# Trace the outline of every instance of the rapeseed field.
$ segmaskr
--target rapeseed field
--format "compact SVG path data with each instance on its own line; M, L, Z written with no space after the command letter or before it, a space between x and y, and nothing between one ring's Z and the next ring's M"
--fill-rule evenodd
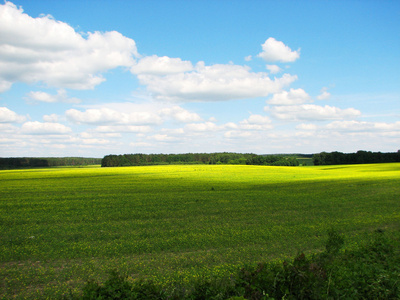
M224 276L245 265L270 260L280 260L301 253L319 252L325 244L326 232L332 228L346 235L349 247L362 242L366 232L378 229L400 230L400 163L388 164L291 167L220 165L178 165L107 168L92 167L84 168L56 168L0 171L0 298L53 298L79 291L88 279L102 280L114 268L129 275L129 279L152 278L155 282L167 286L173 281L183 285L199 278Z

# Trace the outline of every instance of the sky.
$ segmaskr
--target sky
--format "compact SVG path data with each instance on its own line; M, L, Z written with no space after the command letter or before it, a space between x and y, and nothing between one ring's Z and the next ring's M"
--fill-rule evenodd
M169 0L130 1L76 0L64 1L42 0L15 0L0 2L0 157L62 157L67 156L100 157L110 154L148 153L187 153L234 152L263 154L371 151L396 152L400 147L400 0L279 1L198 0L188 1Z

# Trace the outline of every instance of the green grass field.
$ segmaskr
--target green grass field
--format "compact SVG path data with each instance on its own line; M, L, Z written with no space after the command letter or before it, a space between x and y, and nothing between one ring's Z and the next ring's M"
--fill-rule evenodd
M348 248L361 242L367 232L378 228L393 231L400 229L400 163L386 164L297 167L241 166L225 165L195 165L106 168L93 167L83 168L58 168L0 171L0 298L27 297L59 297L71 290L77 293L89 278L98 280L107 277L108 271L115 268L128 274L130 278L149 277L166 286L173 282L187 283L199 277L225 275L246 264L289 257L303 251L307 253L321 250L326 241L326 232L332 227L346 235Z

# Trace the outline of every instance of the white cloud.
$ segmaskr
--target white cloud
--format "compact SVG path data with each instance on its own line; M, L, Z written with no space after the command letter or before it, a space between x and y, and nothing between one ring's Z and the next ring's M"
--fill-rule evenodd
M234 125L230 123L226 124L225 125L226 128L235 128L241 130L259 130L257 131L263 130L267 130L273 128L272 124L271 126L271 121L269 117L260 115L251 115L249 118L239 122L239 125Z
M273 128L272 123L269 117L255 114L253 114L249 116L249 118L241 121L237 124L230 122L226 123L223 127L226 131L224 132L223 136L228 139L242 139L247 142L251 141L252 145L254 144L254 140L260 140L261 136L264 136L265 133Z
M282 71L282 70L279 66L275 65L266 65L267 70L272 74L276 74Z
M216 131L221 129L222 128L212 122L205 122L203 123L193 123L185 125L184 129L185 131L198 132L205 132Z
M9 89L12 83L19 81L27 83L43 82L49 86L62 88L81 89L91 89L105 80L100 73L120 66L129 67L133 65L134 61L133 57L139 57L135 42L115 31L102 33L98 32L88 33L84 35L77 32L68 24L55 20L50 16L44 16L33 18L23 12L22 8L19 8L10 2L6 3L0 7L0 92Z
M330 98L331 94L328 92L326 87L325 87L321 89L321 94L317 96L317 99L320 100L326 100Z
M0 144L3 144L2 147L6 147L12 143L15 143L15 140L14 139L4 138L0 138ZM1 129L1 124L0 127Z
M243 59L246 61L251 61L252 59L252 55L248 55L250 56L247 56Z
M311 97L302 89L290 89L290 92L284 91L274 94L271 100L267 101L268 104L275 105L292 105L303 104L311 100Z
M161 128L161 132L165 133L165 134L177 136L182 136L185 132L183 128L163 128L162 130Z
M51 135L60 135L67 134L72 132L71 128L59 123L52 123L46 122L44 123L35 121L33 122L27 122L22 125L21 130L23 134L46 135L50 134Z
M326 128L333 130L344 131L362 131L369 130L373 129L374 125L375 124L367 122L351 120L349 121L336 121L326 125Z
M2 93L10 89L12 85L12 82L7 81L0 78L0 93Z
M66 119L76 124L97 125L93 132L102 133L125 133L146 134L156 129L154 127L169 121L175 121L179 123L191 123L203 121L203 119L196 113L191 112L179 106L155 102L137 103L111 103L84 107L92 107L82 111L75 109L70 109L65 112ZM51 120L49 115L45 120Z
M56 95L52 95L45 92L40 91L36 91L36 92L32 91L27 94L28 97L27 100L37 102L35 101L50 103L64 102L65 103L74 103L76 104L81 102L81 100L76 98L68 98L67 95L66 91L63 89L59 89Z
M374 122L374 128L378 129L379 130L386 130L384 131L393 130L400 130L400 121L393 123Z
M302 130L313 131L317 129L317 126L314 124L305 124L303 123L298 125L297 124L296 129Z
M131 147L139 148L143 147L146 148L154 146L153 144L145 142L131 142L133 143L129 143L130 148Z
M82 139L82 143L88 145L102 145L109 144L110 142L109 140L103 139L98 139L93 138L89 139Z
M0 121L0 133L4 134L5 133L14 133L16 132L18 128L15 126L11 124L7 123L1 123Z
M262 46L263 51L257 55L262 58L266 61L275 62L275 61L284 62L293 62L300 57L300 49L293 51L287 46L282 42L270 37L265 42Z
M133 112L127 113L121 112L107 108L101 108L99 109L88 109L83 112L73 109L67 110L65 114L68 120L74 123L81 124L104 125L153 125L160 124L162 120L159 115L149 112Z
M352 132L359 132L366 131L371 132L396 131L400 131L400 121L392 123L376 122L372 122L358 121L353 120L349 121L336 121L326 125L326 128L333 130Z
M26 117L22 116L19 115L5 107L0 107L0 123L20 123L25 121L26 119Z
M59 122L59 116L55 114L51 114L49 115L45 115L43 116L43 120L46 122L56 123Z
M353 108L343 109L326 105L327 106L321 106L309 104L304 104L302 105L278 106L266 107L265 110L270 111L272 116L279 119L284 120L294 121L309 120L327 120L344 119L353 118L361 115L361 112Z
M271 120L266 116L252 114L247 120L245 120L246 123L251 124L257 124L261 125L263 124L267 124L271 123Z
M160 112L161 116L169 116L171 117L175 120L179 122L189 123L192 122L198 122L202 121L202 119L198 114L190 112L178 106L172 106L174 107L169 107L161 109Z
M107 132L101 133L103 132L97 132L96 130L93 130L89 131L82 132L78 135L82 138L86 139L90 139L105 138L103 137L110 138L119 138L123 136L119 133L113 132Z
M230 139L246 139L246 140L250 138L254 137L254 134L250 132L246 131L239 131L235 130L233 131L228 131L224 133L224 137Z
M131 67L131 72L134 74L141 74L160 75L164 75L184 72L189 71L193 69L193 64L189 61L183 61L179 58L171 58L166 56L160 57L154 55L152 56L148 56L141 59Z
M146 85L149 92L153 94L156 99L172 101L220 101L236 99L241 99L267 96L272 93L277 93L297 79L295 75L284 74L281 78L270 79L266 73L252 73L248 67L228 64L224 65L219 64L210 66L206 66L201 62L196 65L196 69L190 72L174 74L164 76L144 75L142 74L138 75L141 84Z
M94 129L95 132L104 133L147 133L152 131L151 127L149 126L144 126L124 125L117 125L115 126L99 126Z
M167 134L155 134L157 135L150 136L147 138L151 140L155 140L161 142L175 142L179 141L179 139L175 137L166 135Z

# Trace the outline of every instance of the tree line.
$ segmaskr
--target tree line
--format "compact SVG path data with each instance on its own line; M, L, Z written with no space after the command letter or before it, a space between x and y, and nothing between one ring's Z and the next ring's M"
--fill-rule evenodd
M267 155L245 154L224 152L222 153L196 153L174 154L143 154L139 153L135 154L111 155L107 155L102 159L101 164L102 167L133 166L153 165L174 164L230 164L253 165L264 165L287 166L298 166L299 164L295 156L273 155Z
M9 157L7 158L0 158L0 169L30 168L48 167L59 166L72 166L93 165L101 163L101 158L95 158L73 157L63 157L57 158L53 157L47 158L22 157Z
M353 153L331 152L332 153L323 152L313 155L313 165L328 165L351 164L358 164L379 163L400 162L400 150L396 152L382 153L383 152L360 151Z

